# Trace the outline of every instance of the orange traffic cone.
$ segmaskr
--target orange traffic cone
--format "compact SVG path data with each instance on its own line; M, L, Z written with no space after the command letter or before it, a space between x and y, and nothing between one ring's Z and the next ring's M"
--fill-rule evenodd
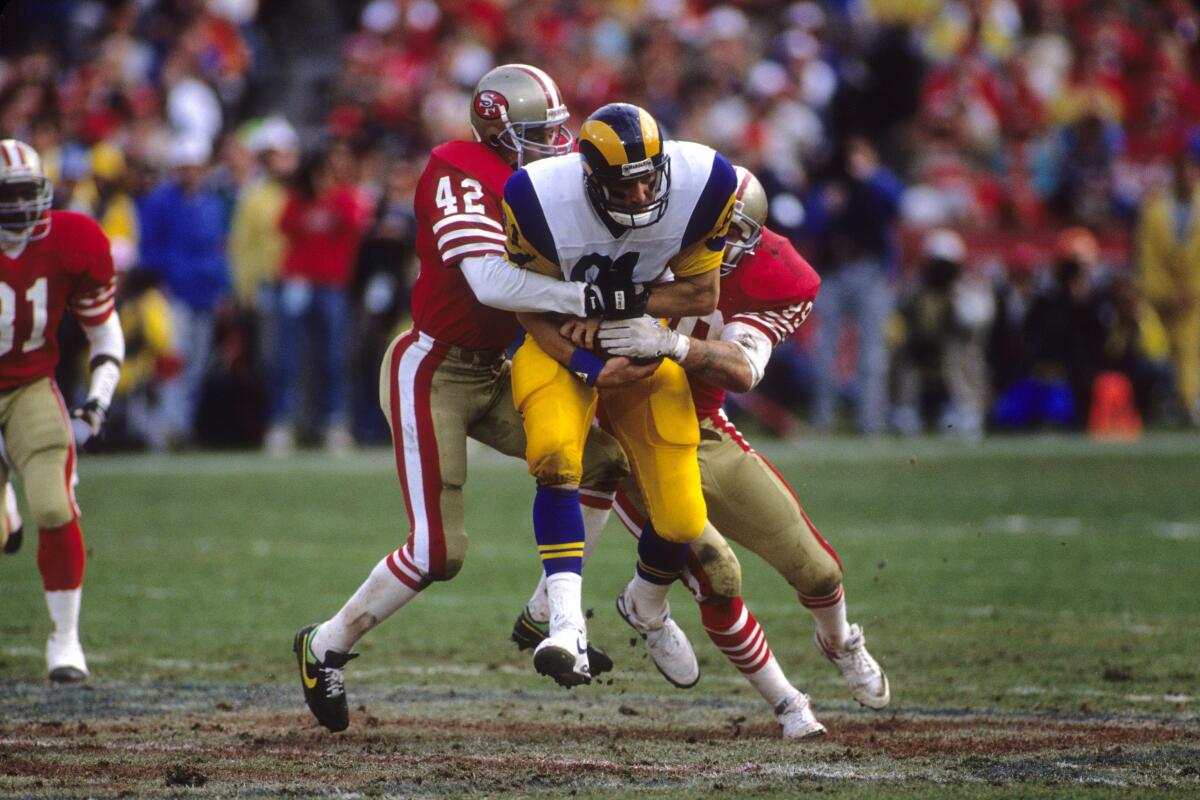
M1127 442L1139 439L1143 431L1142 421L1134 402L1133 387L1127 376L1121 372L1108 371L1097 374L1092 389L1092 401L1088 428L1089 434L1094 440Z

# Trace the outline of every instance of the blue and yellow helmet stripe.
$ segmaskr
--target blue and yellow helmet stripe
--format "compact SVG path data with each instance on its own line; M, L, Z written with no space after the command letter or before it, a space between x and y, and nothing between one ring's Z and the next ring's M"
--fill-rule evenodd
M661 130L656 120L646 110L634 105L625 103L613 103L601 107L586 120L582 127L578 138L580 151L590 169L602 172L612 171L615 177L623 164L632 164L659 157L663 154L663 143Z

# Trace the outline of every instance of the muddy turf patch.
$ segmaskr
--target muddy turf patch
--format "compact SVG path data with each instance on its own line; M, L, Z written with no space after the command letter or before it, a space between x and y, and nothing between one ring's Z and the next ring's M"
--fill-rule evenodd
M356 693L350 730L335 736L318 727L290 689L271 687L107 683L83 690L53 690L25 683L0 689L0 795L38 797L85 796L452 796L473 795L604 796L649 792L661 797L709 795L787 796L802 790L844 797L882 787L905 796L991 796L1019 786L1021 795L1059 796L1086 789L1088 797L1158 794L1185 797L1200 792L1200 721L1182 717L1060 717L910 708L874 714L844 706L819 712L830 734L816 741L789 743L777 739L777 727L757 704L700 698L665 700L651 695L598 696L552 691L464 691L450 688Z

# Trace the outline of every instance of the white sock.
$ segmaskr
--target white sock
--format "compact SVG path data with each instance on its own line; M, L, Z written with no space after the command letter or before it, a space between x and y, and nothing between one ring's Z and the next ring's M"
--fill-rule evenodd
M327 651L346 652L370 630L402 607L419 593L398 579L388 566L389 555L378 563L369 576L335 616L320 625L310 641L311 651L321 659Z
M550 615L550 608L545 575L543 571L537 585L526 606L530 615L536 622L545 623L549 621Z
M595 508L585 505L581 505L584 522L585 534L585 543L583 557L584 564L597 543L604 529L611 512L611 505L602 508ZM526 606L531 617L537 622L546 623L550 617L550 609L546 586L546 576L543 572L535 589Z
M828 646L834 648L840 648L850 636L849 625L847 621L844 596L833 605L823 608L812 608L808 609L812 615L816 624L817 636Z
M611 504L603 508L595 508L581 504L581 508L584 522L585 542L583 559L585 563L598 542L603 532L611 513Z
M559 572L546 578L547 593L548 597L550 634L553 635L565 628L573 628L582 633L587 631L582 611L582 576L573 572Z
M69 590L45 591L46 602L53 627L52 635L57 639L74 640L78 638L78 621L81 602L81 587Z
M14 532L23 525L22 519L19 512L16 495L11 483L5 483L4 490L4 507L3 512L5 529L4 532L5 536Z
M667 598L671 585L664 585L651 582L646 580L636 573L627 588L628 596L632 606L629 610L640 620L651 621L665 615L668 611Z
M798 690L790 684L773 654L761 669L753 673L744 676L747 680L763 698L773 710L789 698L795 695Z

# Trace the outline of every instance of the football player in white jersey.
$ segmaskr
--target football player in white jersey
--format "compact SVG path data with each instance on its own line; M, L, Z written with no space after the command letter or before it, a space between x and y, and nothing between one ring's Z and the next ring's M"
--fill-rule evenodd
M685 566L689 543L701 534L707 517L697 462L698 429L686 375L676 363L661 360L649 378L626 386L595 388L605 360L587 347L578 347L558 334L558 321L526 313L521 319L530 335L513 358L514 401L523 416L527 439L526 461L539 484L534 505L534 529L547 579L550 610L549 636L535 649L534 667L566 687L590 681L581 598L581 568L585 537L579 495L582 445L599 407L630 461L650 517L639 543L638 572L617 602L621 613L636 630L678 656L658 665L670 681L684 687L698 680L699 669L689 643L669 615L666 592ZM515 266L570 281L586 281L603 289L606 317L682 317L712 313L718 300L720 264L735 202L736 178L731 164L716 151L696 143L665 141L657 123L646 110L627 104L609 104L595 111L580 128L578 153L547 159L518 171L504 186L506 258Z

